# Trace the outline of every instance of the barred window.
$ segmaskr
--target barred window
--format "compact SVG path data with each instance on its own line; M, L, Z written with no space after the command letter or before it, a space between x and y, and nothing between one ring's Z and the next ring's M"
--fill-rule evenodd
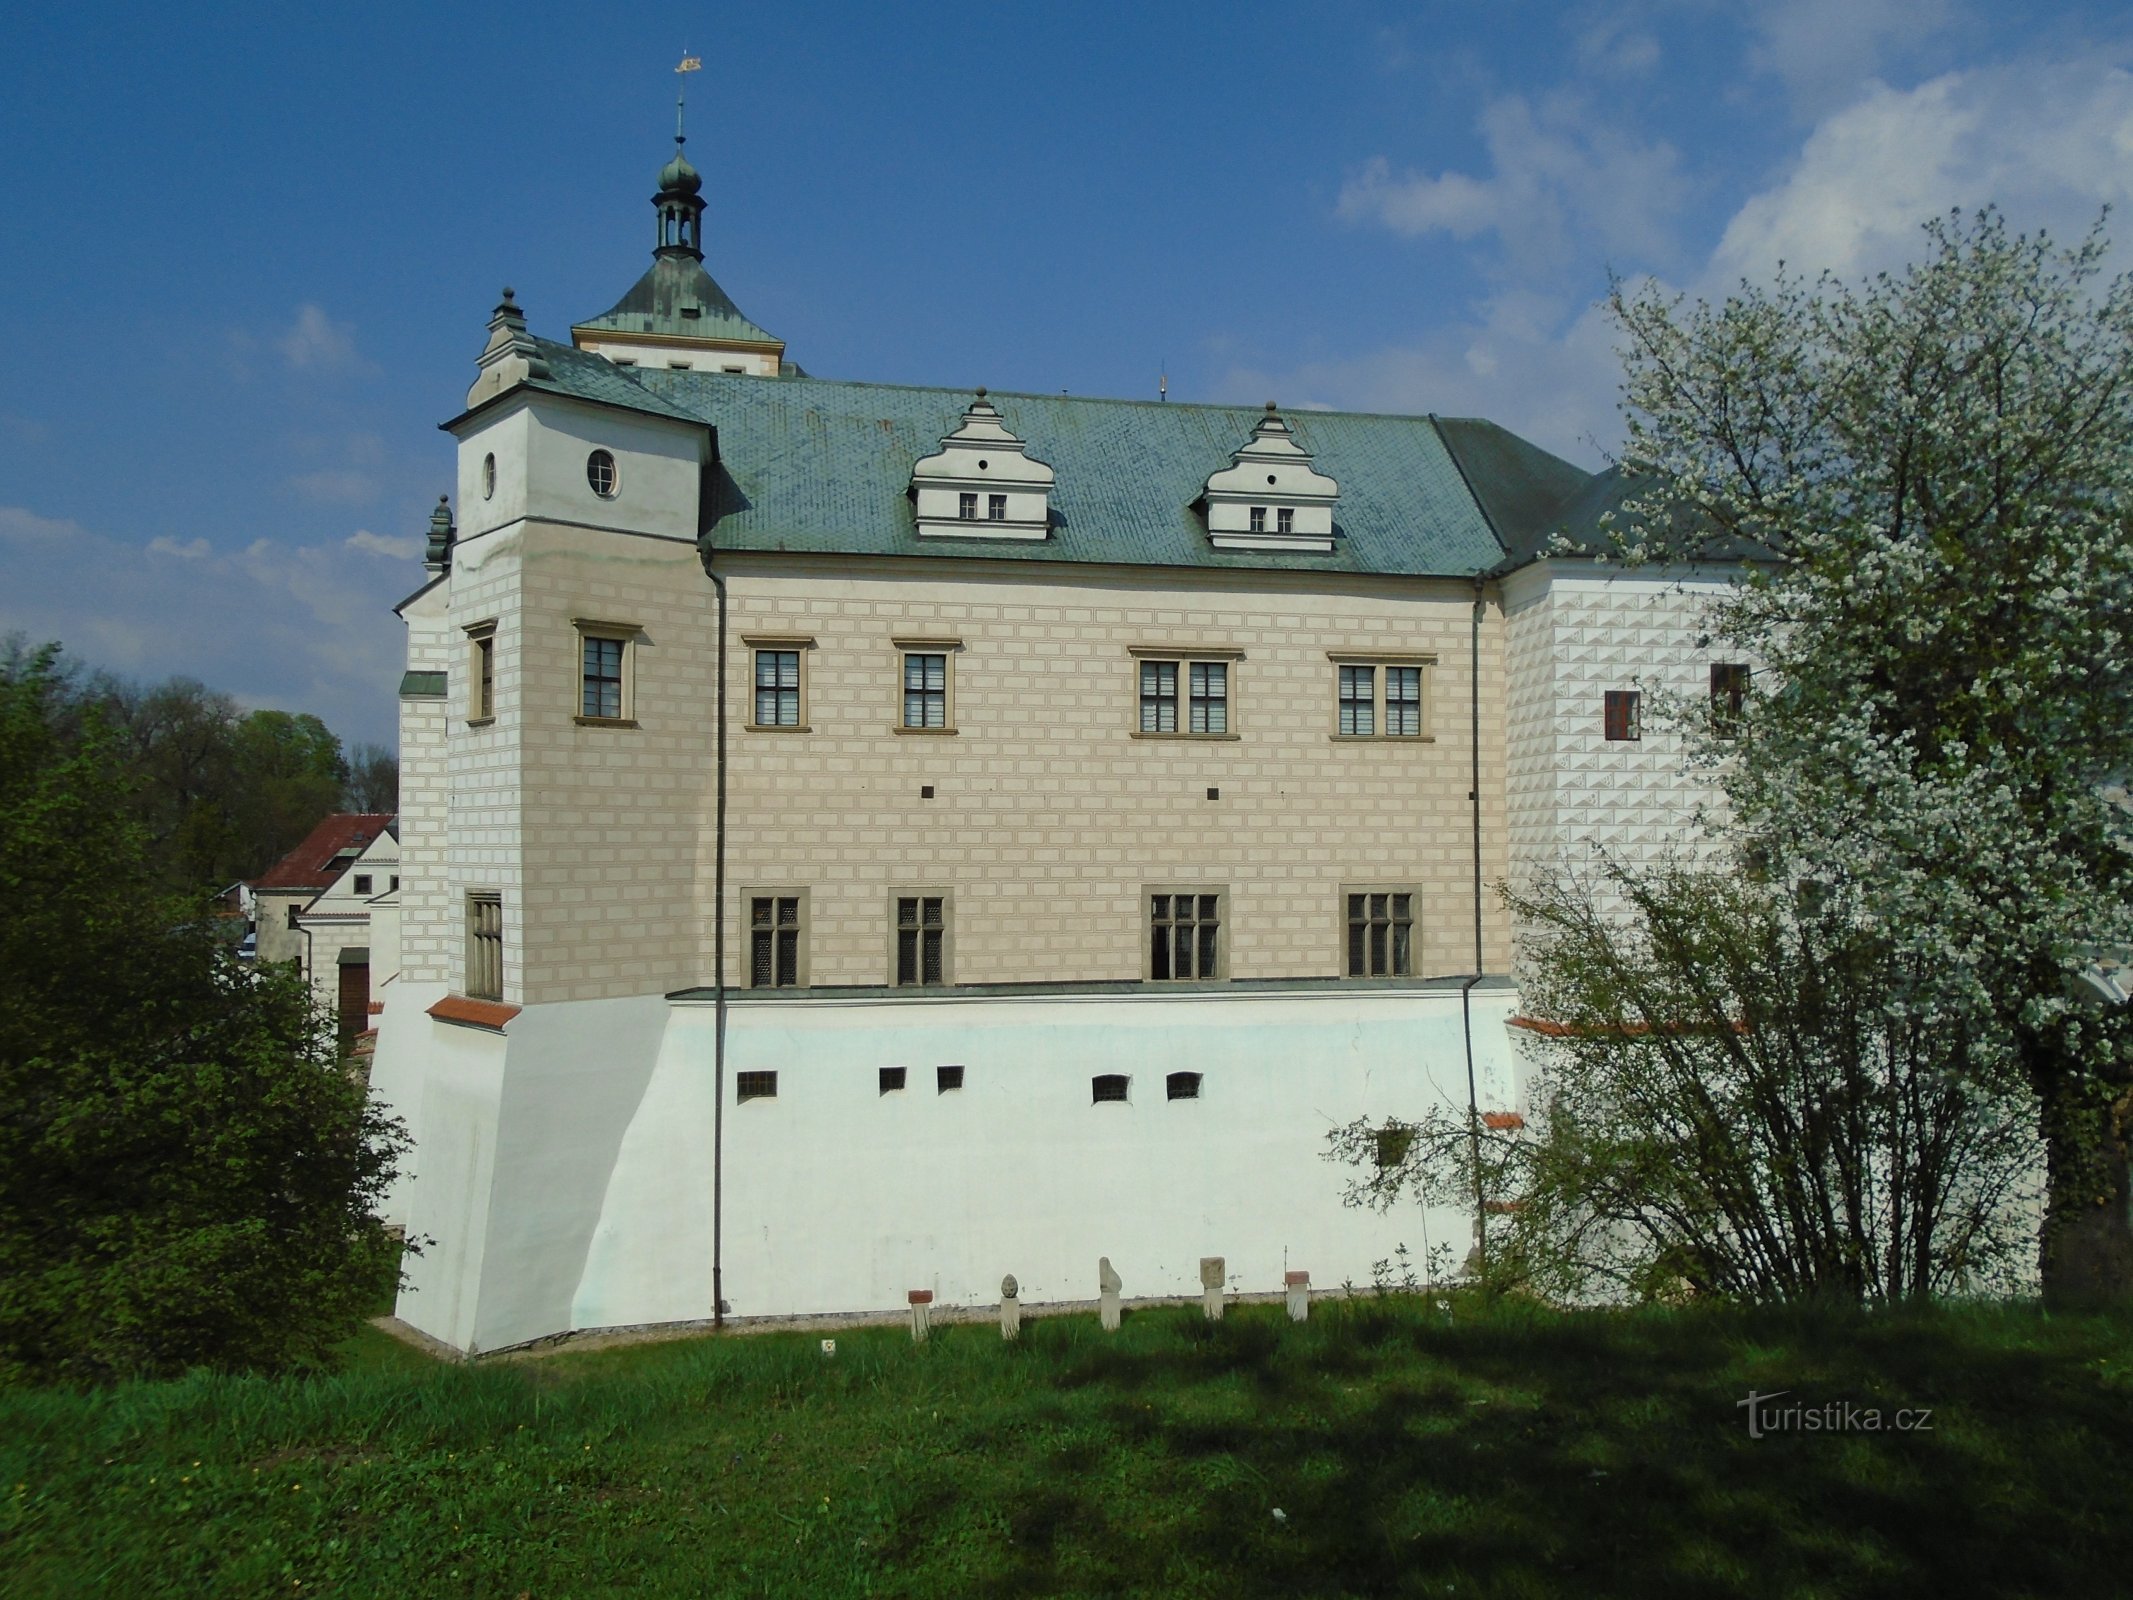
M1607 741L1637 741L1641 739L1641 696L1638 690L1611 690L1604 693L1604 736Z
M1103 1074L1092 1077L1092 1103L1123 1103L1128 1101L1129 1076L1121 1074Z
M1196 1072L1181 1072L1172 1072L1166 1076L1166 1098L1171 1101L1182 1100L1197 1100L1200 1096L1202 1075Z
M776 1097L778 1092L778 1075L776 1071L742 1071L736 1074L736 1102Z
M882 1095L903 1091L906 1087L907 1069L900 1066L880 1068L878 1074L878 1092Z
M799 985L804 922L801 896L794 894L750 896L750 983L752 987L787 987Z
M1341 665L1339 669L1339 732L1345 736L1369 736L1375 733L1375 668L1367 665Z
M948 727L948 656L944 653L905 652L904 658L903 727L938 729Z
M944 947L946 931L946 905L944 896L899 896L896 903L897 926L896 985L901 986L939 985L945 981Z
M1347 928L1346 973L1351 977L1413 976L1412 891L1400 889L1370 890L1346 893Z
M940 1065L936 1070L937 1094L943 1094L959 1091L963 1088L965 1067L958 1065Z
M756 694L754 716L755 725L763 727L798 727L801 721L800 651L781 649L757 649L755 653L755 676Z
M465 993L471 998L501 1000L503 993L503 930L500 893L470 890L466 898L467 940Z
M1221 891L1181 893L1153 893L1150 897L1149 978L1159 981L1217 978L1221 969Z
M626 640L619 638L585 634L582 641L581 717L619 721L624 715L623 674Z

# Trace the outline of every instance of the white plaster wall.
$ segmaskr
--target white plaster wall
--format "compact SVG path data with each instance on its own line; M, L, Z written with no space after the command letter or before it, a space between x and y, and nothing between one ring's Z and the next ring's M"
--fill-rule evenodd
M413 979L403 974L379 992L385 1008L377 1019L378 1040L373 1054L369 1085L372 1100L387 1114L403 1121L415 1148L402 1157L402 1169L381 1202L379 1214L388 1225L406 1228L410 1223L415 1168L422 1145L425 1079L430 1068L433 1032L439 1025L426 1015L427 1008L449 993L446 983Z
M702 371L742 371L751 375L776 377L779 371L780 353L755 347L738 349L711 348L694 344L635 342L604 338L597 334L576 334L581 349L604 356L620 365L663 369L676 367Z
M989 1304L1011 1270L1031 1303L1094 1298L1097 1256L1109 1255L1131 1297L1195 1293L1200 1256L1225 1255L1237 1290L1276 1290L1286 1268L1307 1268L1320 1288L1368 1279L1373 1260L1445 1241L1462 1260L1471 1241L1471 1217L1401 1208L1383 1217L1339 1203L1346 1172L1322 1160L1326 1130L1361 1114L1414 1116L1433 1102L1464 1108L1466 1059L1456 989L1004 1000L739 1002L728 1014L725 1293L735 1317L899 1308L908 1288L931 1287L944 1304ZM424 1168L412 1224L437 1240L399 1314L458 1347L492 1349L568 1329L705 1318L710 1308L712 1008L645 998L532 1007L512 1021L501 1071L445 1027L424 1108ZM1473 996L1476 1076L1484 1109L1513 1103L1515 1070L1504 1024L1514 1000L1500 988ZM1091 1104L1090 1076L1113 1070L1133 1076L1129 1104ZM777 1098L734 1104L738 1072L777 1070ZM1163 1077L1181 1069L1204 1074L1198 1101L1167 1101ZM937 1094L934 1068L963 1065L964 1089ZM879 1067L907 1067L903 1093L878 1093Z

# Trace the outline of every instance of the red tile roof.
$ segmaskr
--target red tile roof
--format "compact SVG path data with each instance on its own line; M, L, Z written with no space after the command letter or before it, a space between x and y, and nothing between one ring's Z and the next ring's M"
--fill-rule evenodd
M342 858L342 850L361 851L395 820L392 813L375 814L335 814L327 817L297 846L251 885L256 892L319 891L331 885L354 858L354 853Z

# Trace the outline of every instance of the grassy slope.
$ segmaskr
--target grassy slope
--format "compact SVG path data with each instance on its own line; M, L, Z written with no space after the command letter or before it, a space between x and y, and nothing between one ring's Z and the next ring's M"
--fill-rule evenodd
M1109 1338L1087 1317L1036 1320L1014 1348L983 1327L945 1328L922 1350L896 1330L844 1331L832 1361L799 1335L690 1341L471 1368L442 1367L368 1334L348 1372L300 1382L199 1378L90 1396L0 1394L0 1591L10 1596L159 1595L1168 1594L2106 1594L2133 1587L2133 1326L2014 1308L1889 1317L1709 1311L1560 1316L1513 1310L1447 1316L1424 1300L1320 1304L1304 1329L1254 1306L1211 1328L1187 1310L1142 1311ZM1748 1438L1736 1403L1751 1386L1808 1400L1935 1408L1931 1433Z

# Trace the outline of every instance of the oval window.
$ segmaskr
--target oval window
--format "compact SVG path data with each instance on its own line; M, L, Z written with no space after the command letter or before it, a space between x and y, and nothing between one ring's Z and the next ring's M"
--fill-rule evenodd
M483 489L484 499L493 498L496 485L496 459L493 452L485 456L483 467Z
M594 493L602 498L613 498L616 492L617 477L615 460L611 452L601 449L592 451L588 457L586 470L588 482Z

